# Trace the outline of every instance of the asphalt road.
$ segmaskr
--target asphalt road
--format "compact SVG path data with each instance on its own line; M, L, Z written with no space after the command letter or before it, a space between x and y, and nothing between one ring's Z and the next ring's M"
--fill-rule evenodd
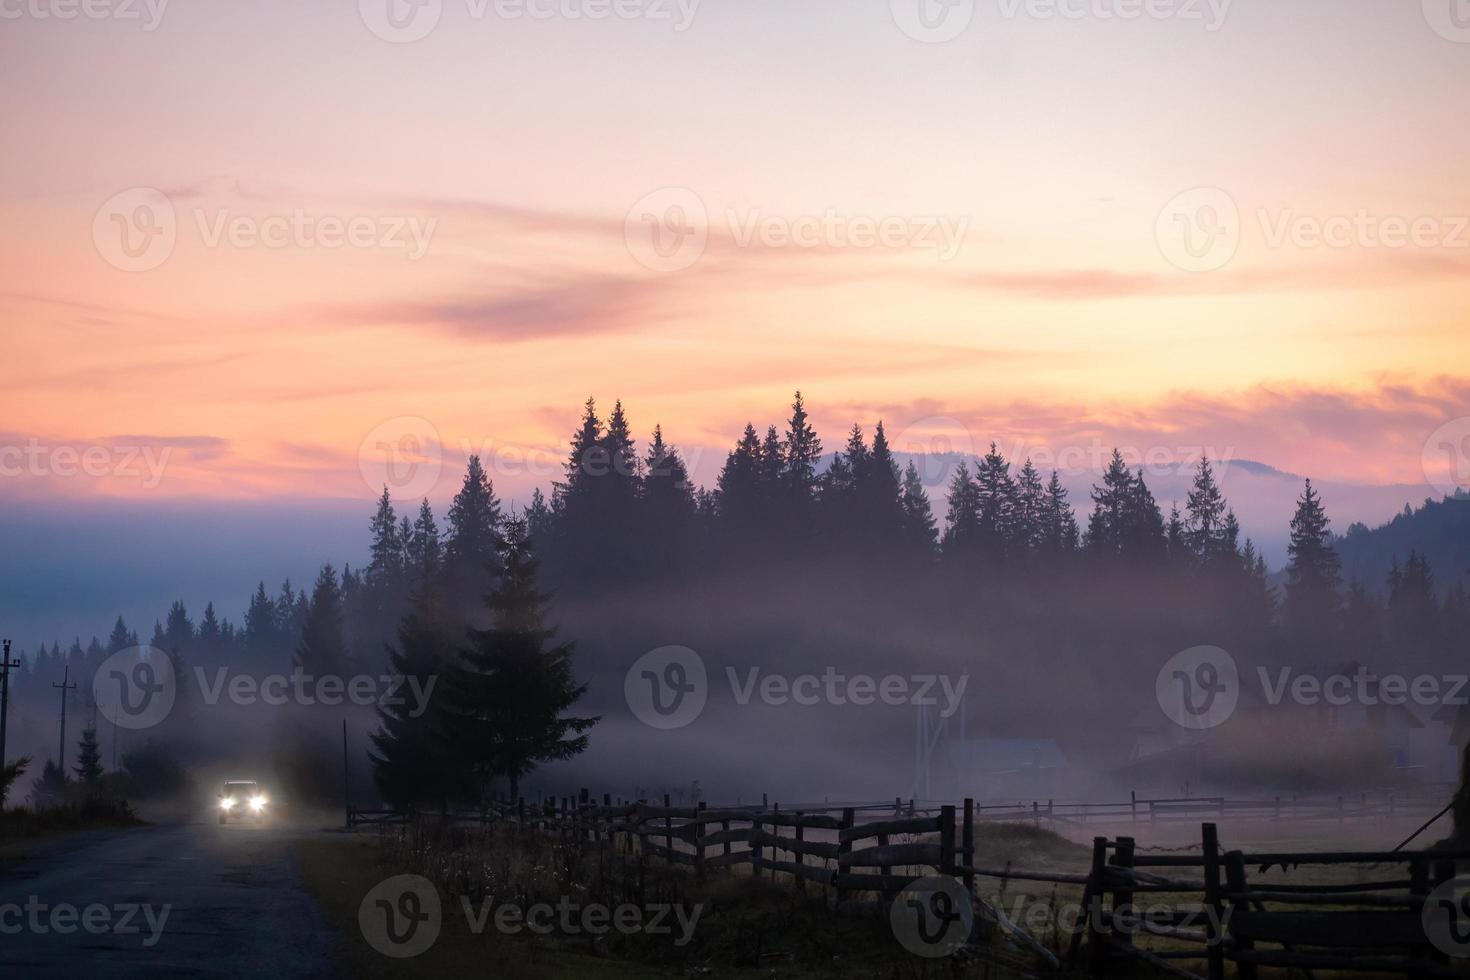
M48 841L20 863L0 867L0 977L79 980L172 977L338 978L331 933L303 886L292 852L292 843L311 831L244 825L219 826L213 821L88 834Z

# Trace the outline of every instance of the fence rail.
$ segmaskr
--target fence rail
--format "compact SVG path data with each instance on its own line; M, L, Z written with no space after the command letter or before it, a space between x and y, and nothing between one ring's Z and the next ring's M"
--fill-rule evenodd
M1022 813L998 805L889 803L841 806L675 807L666 796L661 804L591 801L585 789L579 798L533 804L500 802L474 814L348 809L348 826L392 827L434 820L446 825L502 825L620 848L640 864L653 859L703 875L714 869L748 868L751 875L785 876L824 888L838 909L870 893L886 899L935 874L960 879L980 912L1055 968L1064 960L1093 977L1116 975L1118 963L1133 962L1188 980L1224 980L1229 966L1240 980L1254 980L1262 967L1397 973L1416 978L1460 976L1426 934L1420 914L1430 893L1470 860L1470 851L1298 852L1224 850L1216 822L1201 823L1199 853L1147 853L1129 836L1093 838L1091 867L1084 873L976 866L975 837L1003 811L1025 821L1039 817L1039 804ZM1061 958L980 895L975 886L978 878L1081 887L1080 914ZM1221 800L1135 800L1126 805L1156 821L1161 807L1196 813L1257 813L1261 804ZM1272 868L1283 874L1333 867L1384 868L1378 880L1346 882L1281 882L1262 878ZM1347 813L1317 801L1292 801L1299 812ZM1160 905L1143 918L1136 914L1140 895L1159 896Z

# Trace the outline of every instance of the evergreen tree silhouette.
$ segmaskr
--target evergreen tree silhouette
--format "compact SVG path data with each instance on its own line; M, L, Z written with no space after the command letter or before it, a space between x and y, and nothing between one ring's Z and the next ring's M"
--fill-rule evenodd
M130 631L127 627L122 616L118 616L109 637L105 651L109 655L131 647L138 645L136 633Z
M799 528L809 528L809 516L815 502L818 483L818 472L822 455L822 443L811 424L805 408L802 393L798 390L794 395L785 438L785 468L784 479L787 489L789 513Z
M1282 612L1285 622L1299 634L1328 631L1340 606L1341 563L1331 541L1328 518L1318 495L1308 479L1290 525L1289 555Z
M82 785L94 790L100 783L103 773L99 743L95 729L89 727L83 731L78 744L78 763L73 769Z
M901 504L903 515L904 537L908 550L926 558L931 558L937 553L938 531L931 505L916 465L911 458L906 466L901 487Z
M947 500L948 511L943 542L943 554L946 559L970 561L978 554L981 538L979 519L980 500L977 485L973 482L967 463L960 461L951 479Z
M655 575L663 576L681 572L692 547L696 516L696 498L686 468L676 448L665 443L661 427L656 425L645 463L643 489L643 542L640 550ZM534 544L535 533L529 534Z
M1079 528L1074 511L1068 500L1068 492L1061 482L1058 472L1053 470L1046 486L1044 503L1041 518L1041 553L1048 562L1054 563L1064 557L1075 553L1079 547Z
M294 668L311 677L335 676L344 678L348 673L348 649L346 640L342 598L337 574L331 564L326 564L320 570L307 606L301 634L293 659Z
M464 480L448 511L448 540L444 547L444 567L447 604L452 613L468 617L478 612L498 570L498 558L502 520L499 501L478 456L472 454L468 460Z
M247 654L262 661L281 644L276 604L267 594L262 580L250 599L244 618L244 643Z
M389 650L390 670L404 679L403 690L429 692L427 704L419 704L407 696L378 707L379 727L370 737L376 752L369 752L375 782L385 801L399 808L427 802L436 804L442 812L464 784L453 762L453 749L446 741L442 683L458 649L439 595L430 579L419 589L399 628L397 644Z
M577 684L572 671L572 643L552 643L556 631L545 624L546 595L538 591L536 582L538 563L531 550L523 519L508 521L504 547L504 571L488 602L494 624L488 629L472 631L453 685L453 715L449 720L454 743L468 769L480 778L482 787L498 776L508 778L511 798L517 797L521 781L541 763L571 758L586 749L589 731L599 719L566 715L585 692L586 684Z
M428 499L423 499L413 529L407 554L410 573L410 586L416 592L423 592L438 575L442 558L442 548L438 527Z

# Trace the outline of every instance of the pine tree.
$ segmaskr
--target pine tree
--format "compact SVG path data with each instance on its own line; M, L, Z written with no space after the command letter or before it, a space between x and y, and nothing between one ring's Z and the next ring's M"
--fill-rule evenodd
M979 462L975 476L977 490L979 546L986 559L992 563L1002 563L1009 554L1016 527L1016 485L1010 475L1009 464L999 451L996 443L992 442L987 453Z
M569 759L586 749L588 732L599 719L565 715L586 691L586 685L576 683L571 666L572 644L552 642L555 631L545 625L546 596L536 589L537 561L530 549L523 520L512 520L507 527L501 580L487 602L494 619L490 629L472 631L470 648L464 651L454 687L454 716L449 720L455 743L468 767L481 778L483 786L500 775L509 780L511 798L517 797L521 780L543 762Z
M693 486L677 449L665 443L661 427L656 424L645 465L642 502L643 541L639 551L656 574L681 573L691 545L696 516L696 503ZM534 544L536 534L531 529L530 536Z
M1287 578L1282 613L1287 624L1299 630L1326 630L1340 607L1341 562L1331 542L1328 519L1318 494L1308 479L1292 520L1288 554Z
M442 550L439 533L432 509L427 499L423 499L413 527L408 557L413 587L421 592L438 573L442 557Z
M1053 561L1076 552L1079 546L1079 529L1075 514L1068 500L1068 492L1061 483L1058 472L1053 469L1045 490L1045 499L1042 516L1042 533L1041 554Z
M1094 508L1089 520L1085 540L1087 550L1092 554L1104 557L1118 557L1123 554L1130 514L1135 493L1132 474L1128 469L1119 450L1115 449L1108 466L1103 475L1101 486L1094 485L1092 496Z
M118 616L108 640L106 651L109 655L137 645L137 635L129 631L122 616Z
M980 504L978 490L971 477L968 465L962 460L957 466L951 481L947 501L948 512L945 531L942 544L944 557L948 559L969 559L976 555L980 540L979 511Z
M464 480L448 511L448 540L443 552L448 606L451 611L464 616L478 609L498 570L498 556L502 518L499 501L495 495L492 484L477 455L470 455Z
M733 542L750 542L759 530L762 515L761 472L761 450L760 439L753 424L747 423L741 440L728 456L718 479L718 503L721 519Z
M244 642L247 653L254 657L261 657L276 649L280 641L279 622L275 604L266 591L262 580L249 602L244 619Z
M176 653L185 651L191 646L195 638L195 630L182 601L174 601L171 606L166 619L163 648Z
M377 509L370 523L372 539L370 547L371 559L367 570L366 581L369 588L380 594L385 593L396 587L400 577L399 561L404 549L404 543L399 536L398 522L388 489L385 484L378 502Z
M95 729L87 728L83 732L78 744L78 764L73 770L83 785L89 788L96 788L100 783L103 773L99 744Z
M1194 561L1194 555L1188 544L1184 522L1177 503L1172 506L1166 529L1166 549L1170 562L1179 567L1186 567Z
M379 729L370 736L376 752L370 753L375 782L386 801L398 808L431 801L443 810L462 783L454 766L452 747L448 744L441 698L446 695L436 685L451 666L457 646L431 579L417 593L398 630L398 642L389 652L390 671L404 679L406 689L428 693L427 704L416 704L412 698L395 699L397 703L378 706Z
M901 503L903 514L904 537L910 551L931 558L937 550L938 533L930 502L915 463L911 459L905 469L901 490Z
M1046 490L1040 476L1031 459L1027 458L1017 476L1015 485L1013 531L1013 545L1016 555L1029 555L1041 552L1046 508Z
M1166 533L1162 513L1146 483L1141 467L1134 477L1126 506L1125 528L1122 541L1123 553L1130 561L1143 565L1162 561L1166 551Z
M1223 538L1226 520L1226 503L1214 476L1208 457L1202 457L1196 472L1193 485L1186 502L1185 541L1195 563L1202 567L1210 566L1220 560L1225 549ZM1235 552L1232 546L1229 554L1233 559Z
M533 488L531 503L526 512L528 533L537 546L544 549L548 544L553 528L553 512L540 488Z
M865 474L857 489L858 516L860 521L860 537L872 554L879 559L896 551L905 534L907 518L901 491L899 470L888 443L883 422L879 420L876 427L871 448L868 454Z
M822 454L822 442L809 422L800 390L795 392L785 439L785 481L787 485L791 509L797 520L801 521L814 502L818 483L818 469Z
M337 574L329 563L321 569L312 592L293 662L296 669L311 677L335 676L344 678L348 673L348 649L345 635L342 599Z

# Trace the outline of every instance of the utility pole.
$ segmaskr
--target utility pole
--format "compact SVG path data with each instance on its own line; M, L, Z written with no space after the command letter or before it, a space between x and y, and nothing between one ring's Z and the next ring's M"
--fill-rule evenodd
M58 766L64 774L66 754L65 746L66 728L66 700L68 690L74 690L78 686L74 683L69 683L69 664L64 669L63 683L58 684L53 682L52 687L61 690L61 715Z
M349 781L348 748L347 720L343 718L343 752L344 774L344 806L345 822L347 829L352 829L352 812Z
M18 668L22 664L10 661L11 643L10 639L4 639L3 644L3 653L0 653L0 768L4 768L5 760L6 736L8 716L8 689L9 673L12 668Z

